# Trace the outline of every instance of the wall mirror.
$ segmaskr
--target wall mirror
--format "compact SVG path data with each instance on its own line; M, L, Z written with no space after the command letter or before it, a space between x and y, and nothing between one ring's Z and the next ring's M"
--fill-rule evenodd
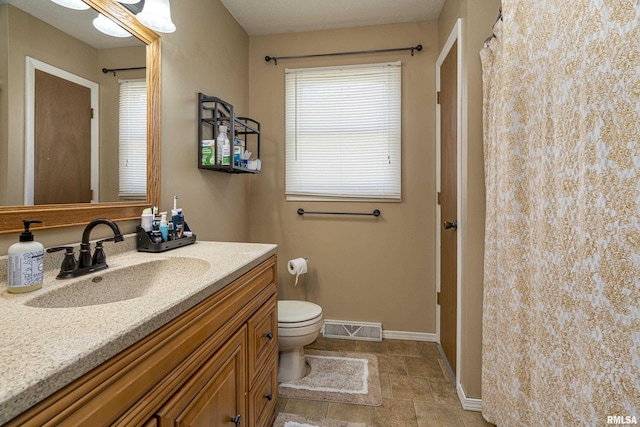
M21 231L23 218L41 219L43 228L54 228L84 224L99 216L116 220L136 219L144 207L158 205L160 190L160 37L137 21L133 14L115 0L83 0L92 9L81 11L65 8L49 0L0 0L0 20L9 24L0 29L0 163L0 234ZM34 133L48 135L53 132L42 131L43 113L37 111L40 100L33 106L33 83L28 76L42 72L46 75L61 72L64 81L79 77L78 85L95 86L93 90L87 87L94 117L82 140L89 139L84 160L78 160L78 149L70 147L69 137L51 138L52 151L33 149ZM146 151L146 194L125 198L119 193L118 128L118 92L122 81L146 79ZM47 199L34 195L33 188L41 188L28 178L42 172L37 163L38 155L50 161L49 153L61 154L60 161L42 185L69 171L76 164L85 165L86 178L74 178L64 184L64 188L77 188L76 181L82 181L92 192L81 202L54 197ZM100 12L133 36L127 41L99 33L91 24ZM68 121L73 134L79 126L74 126L78 120L75 113L49 118L49 126ZM103 73L102 68L139 68L140 64L147 69ZM61 105L56 94L50 97L52 105ZM60 23L60 13L71 25L66 31L64 22ZM88 58L88 63L79 63L78 56ZM41 189L40 194L50 195L55 192ZM35 43L39 40L45 40L44 47ZM66 198L73 191L61 191Z

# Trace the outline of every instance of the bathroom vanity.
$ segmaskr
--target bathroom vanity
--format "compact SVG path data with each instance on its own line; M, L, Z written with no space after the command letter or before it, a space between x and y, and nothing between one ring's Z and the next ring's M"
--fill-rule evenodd
M109 259L109 270L86 277L97 286L111 274L122 280L151 271L159 276L147 282L132 280L125 284L133 290L138 286L145 288L127 299L126 293L108 303L86 299L80 286L51 280L52 272L46 272L43 293L15 297L4 292L0 301L0 316L4 329L0 354L7 368L0 371L0 423L8 426L77 425L164 426L212 425L270 426L274 420L277 395L277 302L275 245L205 242L161 254L126 253Z

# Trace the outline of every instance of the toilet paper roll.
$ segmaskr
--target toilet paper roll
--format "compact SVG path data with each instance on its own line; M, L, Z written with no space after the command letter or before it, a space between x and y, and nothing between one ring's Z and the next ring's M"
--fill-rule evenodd
M295 275L296 277L294 286L297 286L298 281L300 274L307 274L307 263L306 259L302 258L297 258L288 261L288 270L291 275Z

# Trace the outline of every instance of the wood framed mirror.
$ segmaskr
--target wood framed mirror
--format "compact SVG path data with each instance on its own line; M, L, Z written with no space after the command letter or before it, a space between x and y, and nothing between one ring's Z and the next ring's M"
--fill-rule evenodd
M114 220L128 220L139 219L142 210L147 207L159 205L160 195L160 117L161 96L160 92L161 76L160 62L161 56L161 40L158 34L139 23L132 14L115 0L82 0L94 9L116 22L146 45L147 114L147 195L145 201L68 204L59 204L28 206L0 206L0 234L18 232L23 230L22 219L40 219L43 225L37 229L56 228L83 225L98 217L105 217Z

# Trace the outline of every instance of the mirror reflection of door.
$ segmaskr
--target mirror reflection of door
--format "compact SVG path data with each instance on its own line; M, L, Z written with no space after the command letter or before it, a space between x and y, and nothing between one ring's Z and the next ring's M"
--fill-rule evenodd
M35 88L35 130L34 159L35 163L34 188L34 204L71 203L90 203L92 198L91 189L91 92L88 88L36 69Z

